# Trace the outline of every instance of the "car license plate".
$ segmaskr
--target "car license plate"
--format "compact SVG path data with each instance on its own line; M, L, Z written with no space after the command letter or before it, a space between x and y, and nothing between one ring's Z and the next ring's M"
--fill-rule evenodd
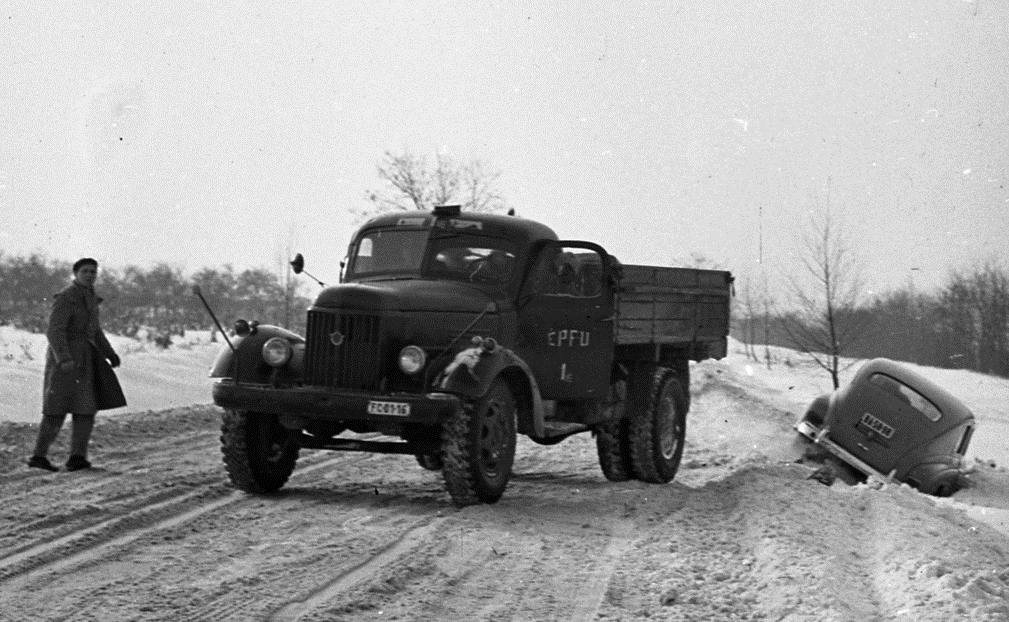
M894 429L890 426L867 412L862 415L861 423L884 438L888 439L892 437L894 433Z
M383 415L410 416L410 404L406 403L382 401L369 401L367 409L369 414Z

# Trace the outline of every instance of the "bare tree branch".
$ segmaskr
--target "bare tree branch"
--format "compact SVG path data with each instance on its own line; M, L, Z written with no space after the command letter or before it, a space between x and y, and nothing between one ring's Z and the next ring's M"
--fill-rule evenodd
M432 166L425 157L406 150L400 155L387 151L377 166L378 177L384 183L380 189L367 191L365 197L370 205L364 209L353 210L360 221L381 213L400 210L429 210L439 205L459 203L465 211L495 212L504 211L507 207L504 200L494 188L500 172L488 170L483 162L475 160L465 164L461 164L445 153L437 153Z
M860 264L851 251L843 223L833 212L830 200L830 184L828 179L826 199L822 204L814 195L810 203L809 221L802 233L798 259L802 270L786 275L796 309L795 313L784 317L782 327L793 347L807 355L830 374L835 388L839 388L839 372L851 364L842 366L841 358L867 331L863 316L856 313L864 290Z

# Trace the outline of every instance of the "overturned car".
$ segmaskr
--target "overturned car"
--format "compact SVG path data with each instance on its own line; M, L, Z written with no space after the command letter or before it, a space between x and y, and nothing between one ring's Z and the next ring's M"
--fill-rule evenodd
M907 367L887 359L878 358L865 363L857 372L849 385L815 399L795 427L798 432L865 476L879 480L904 482L927 494L948 497L962 486L963 460L975 426L975 416L959 399Z

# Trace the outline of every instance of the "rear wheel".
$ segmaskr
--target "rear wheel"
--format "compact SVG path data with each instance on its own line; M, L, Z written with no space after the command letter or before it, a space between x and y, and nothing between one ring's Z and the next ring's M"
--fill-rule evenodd
M651 370L651 382L647 383L647 375L639 385L643 390L651 385L646 399L632 400L632 411L629 418L629 432L631 457L635 478L651 483L667 483L675 477L681 460L685 441L687 405L684 389L674 372L666 368L656 367Z
M949 497L962 488L962 483L958 474L954 473L946 473L942 475L932 484L930 494L937 497Z
M626 381L619 381L611 385L609 399L609 408L613 410L608 414L608 421L597 426L594 431L596 439L597 451L600 467L607 480L616 482L630 480L633 476L633 470L630 447L628 424L624 415L626 399Z
M229 409L224 412L221 429L221 448L226 469L232 482L238 488L249 493L268 493L277 491L284 485L293 471L300 448L290 432L280 424L277 416L273 414L233 410Z
M444 477L447 489L454 503L459 507L479 503L495 503L502 496L509 480L514 459L516 442L515 401L507 383L501 378L495 380L486 394L477 400L464 400L462 405L444 426L443 437Z

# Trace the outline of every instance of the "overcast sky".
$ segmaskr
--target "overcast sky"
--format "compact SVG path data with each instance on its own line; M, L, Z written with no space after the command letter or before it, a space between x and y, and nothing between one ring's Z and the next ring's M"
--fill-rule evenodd
M995 0L672 0L661 2L297 2L111 2L4 2L2 14L0 184L0 249L10 254L37 252L62 260L92 255L110 267L168 262L190 272L204 266L273 267L292 235L312 274L333 282L367 190L379 187L374 168L386 150L479 159L501 172L499 190L520 215L548 223L562 238L596 240L626 263L668 264L697 252L744 276L762 265L773 279L789 266L806 209L827 199L843 215L872 292L913 282L921 289L943 282L950 269L992 256L1009 265L1009 5Z

